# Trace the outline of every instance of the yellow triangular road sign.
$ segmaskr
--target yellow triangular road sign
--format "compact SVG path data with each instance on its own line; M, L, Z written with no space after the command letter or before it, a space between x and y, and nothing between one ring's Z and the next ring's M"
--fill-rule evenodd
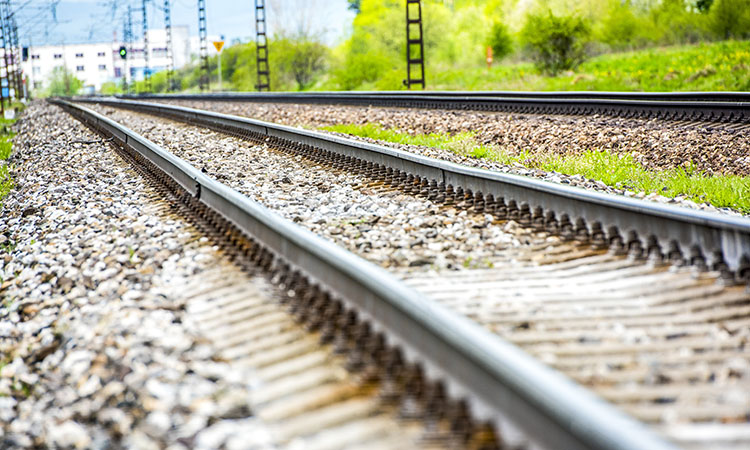
M222 49L224 44L224 41L214 41L212 42L217 51L217 52L221 52Z

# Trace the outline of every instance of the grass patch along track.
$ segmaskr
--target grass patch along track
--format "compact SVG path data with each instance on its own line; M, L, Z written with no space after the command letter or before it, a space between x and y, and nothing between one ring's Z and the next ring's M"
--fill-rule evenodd
M13 183L10 173L10 168L7 161L12 151L12 133L8 130L8 126L13 122L4 119L0 119L0 193L0 206L2 206L3 201L13 187Z
M690 167L681 167L658 171L646 169L630 155L619 155L604 151L587 151L572 155L537 154L530 151L511 153L496 146L478 145L472 132L463 132L451 135L442 133L418 134L409 134L375 124L359 125L335 125L321 128L325 130L400 144L434 147L450 151L463 156L486 159L504 164L519 164L528 168L571 175L577 175L600 181L611 187L650 194L655 193L669 197L683 197L696 202L706 202L718 207L727 207L750 215L750 177L731 175L707 175Z

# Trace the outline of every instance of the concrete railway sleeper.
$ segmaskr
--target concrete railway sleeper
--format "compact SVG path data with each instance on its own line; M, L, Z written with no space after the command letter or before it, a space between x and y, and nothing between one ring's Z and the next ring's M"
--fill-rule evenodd
M119 125L89 110L65 102L56 102L81 121L105 135L140 162L193 209L245 260L272 272L280 286L288 292L290 309L307 328L319 330L322 340L333 343L336 350L348 355L348 368L360 371L366 381L380 381L382 398L401 402L402 416L420 418L434 424L435 435L446 432L463 444L487 449L498 446L523 447L529 442L543 447L590 448L670 448L637 423L621 415L589 394L479 327L427 301L386 274L351 255L280 219Z

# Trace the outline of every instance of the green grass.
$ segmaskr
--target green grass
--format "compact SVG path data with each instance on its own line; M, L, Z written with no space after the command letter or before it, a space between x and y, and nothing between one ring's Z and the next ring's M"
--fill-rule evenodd
M468 132L463 132L451 135L441 133L419 134L413 135L390 129L386 129L377 124L349 125L344 124L324 127L320 129L401 144L433 147L448 150L460 154L470 155L480 158L492 150L488 147L477 145L474 139L474 133Z
M2 206L3 200L9 193L13 186L12 179L10 173L10 169L6 161L9 158L12 151L12 141L11 143L12 133L9 128L9 127L12 122L4 119L0 119L0 206Z
M589 59L573 71L564 73L554 77L539 74L531 63L513 63L497 64L488 71L486 67L464 68L428 68L427 78L429 90L549 90L648 91L750 91L750 41L723 41L723 42L655 48L628 52L604 54Z
M0 206L2 206L4 198L8 195L13 186L12 179L10 175L8 166L3 164L0 168Z
M360 125L335 125L321 128L326 130L402 144L421 145L444 149L461 155L487 159L505 164L520 164L526 167L572 175L578 175L603 182L609 186L639 192L656 193L669 197L683 196L695 202L707 202L718 207L729 207L750 215L750 178L732 175L706 175L690 167L656 171L645 168L630 155L619 155L604 151L587 151L576 155L538 154L527 151L519 153L510 153L496 147L477 145L473 133L468 132L452 135L437 133L426 135L413 135L390 129L385 129L376 124Z

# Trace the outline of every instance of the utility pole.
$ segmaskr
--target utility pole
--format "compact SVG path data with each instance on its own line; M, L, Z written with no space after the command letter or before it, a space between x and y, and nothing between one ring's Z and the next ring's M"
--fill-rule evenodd
M132 35L132 9L129 4L127 18L124 27L124 38L126 49L125 67L124 82L124 91L129 94L132 83L129 82L130 74L130 66L129 61L131 57L133 36Z
M143 48L145 64L144 71L144 85L146 93L151 92L149 55L148 34L147 6L147 0L142 0L142 10L143 32L144 47Z
M265 0L255 0L256 37L256 62L257 82L256 87L258 91L270 91L270 82L268 58L268 52L266 28Z
M199 29L200 45L201 71L199 78L199 82L200 90L203 91L209 90L209 69L208 60L207 37L206 21L205 0L198 0Z
M172 44L172 31L170 7L170 0L165 0L164 3L165 25L167 45L167 78L166 91L170 92L174 90L174 60Z
M3 92L2 96L8 99L8 105L10 105L11 94L10 89L10 63L8 55L8 34L5 25L7 20L6 9L6 1L4 0L0 5L0 31L2 34L2 43L4 70L0 78L0 92ZM5 108L3 104L2 111L3 115L5 112ZM4 93L5 88L7 88L7 97Z
M19 65L20 61L20 54L17 23L15 19L15 15L11 15L12 44L13 48L13 56L16 67L16 95L19 100L24 98L24 83L22 76L21 69Z
M8 81L7 76L7 71L8 65L7 54L5 51L5 46L6 36L4 28L1 24L5 22L4 11L0 7L0 39L2 42L2 46L4 57L3 61L4 63L4 73L0 69L0 110L4 119L5 115L5 101L6 97L3 90ZM8 98L10 94L8 90Z
M424 51L422 25L422 15L421 0L406 0L406 37L407 43L406 47L407 69L407 79L403 81L408 90L413 85L421 85L423 90L425 86L424 59ZM417 72L418 74L414 74L411 72Z

